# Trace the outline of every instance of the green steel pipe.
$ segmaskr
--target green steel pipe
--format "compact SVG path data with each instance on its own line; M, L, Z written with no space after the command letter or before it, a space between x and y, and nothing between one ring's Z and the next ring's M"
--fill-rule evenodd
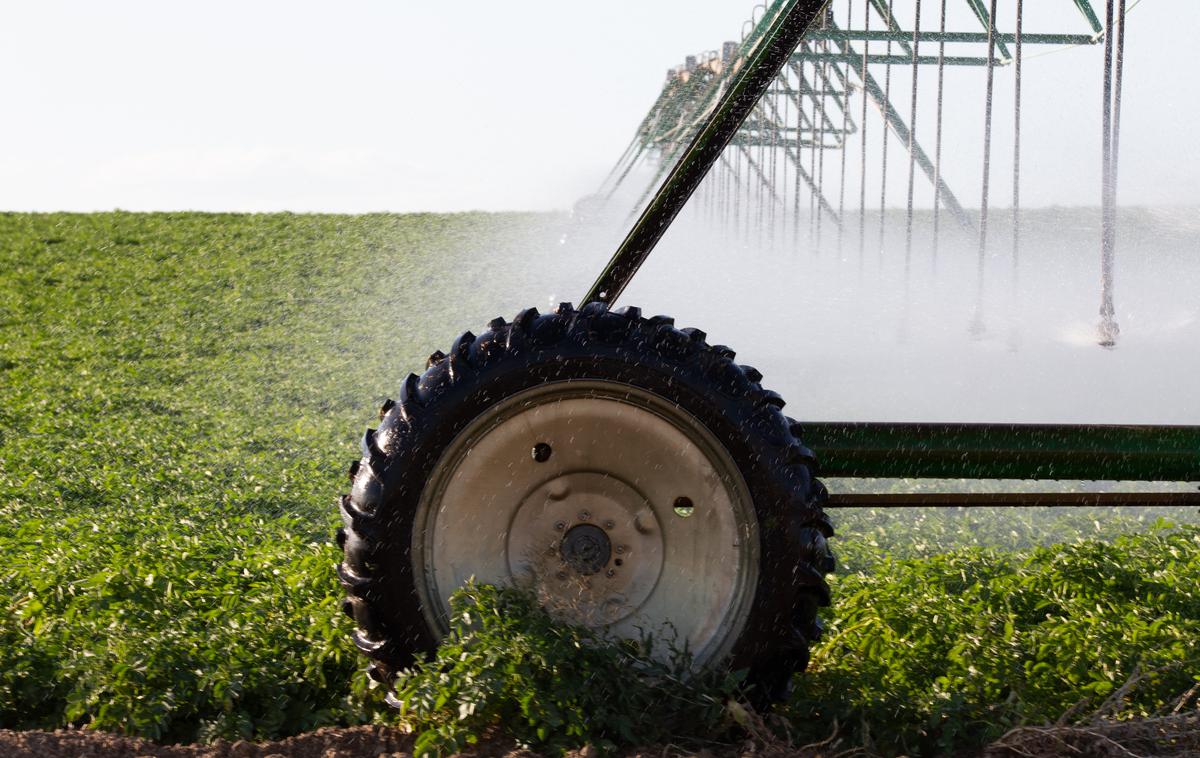
M1150 426L892 423L804 423L804 442L818 454L820 474L827 477L1048 480L1099 480L1200 482L1200 426Z
M832 493L826 504L826 508L855 508L878 509L921 508L1108 508L1135 507L1200 507L1200 492L1172 492L1078 492L1060 493L1052 492L1032 493L1014 492L994 493Z
M869 54L866 61L871 64L910 65L914 63L921 65L936 65L940 63L945 66L963 66L982 67L987 65L988 61L987 57L969 56L919 56L914 59L912 56L901 55ZM838 62L852 64L861 63L864 56L844 53L798 53L792 59L797 62ZM992 63L997 66L1008 65L1011 59L994 58Z
M915 38L922 42L970 43L985 44L989 38L987 32L946 32L922 31L915 34L911 32L896 33L887 31L833 30L813 30L805 36L805 41L877 41L910 42ZM1022 34L1022 44L1083 45L1097 44L1095 35L1074 34ZM1006 43L1015 43L1016 35L1012 33L997 33L995 38Z
M1075 0L1075 4L1088 22L1093 30L1097 35L1101 34L1104 30L1097 16L1092 8L1089 0Z

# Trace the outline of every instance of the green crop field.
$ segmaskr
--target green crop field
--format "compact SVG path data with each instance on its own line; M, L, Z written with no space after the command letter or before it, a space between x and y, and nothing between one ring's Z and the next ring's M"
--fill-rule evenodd
M379 404L435 347L444 349L457 332L520 309L530 266L560 266L562 261L523 255L552 245L538 217L510 215L317 216L106 213L0 216L0 597L0 728L86 725L171 741L288 735L320 726L390 718L379 691L367 687L334 574L335 496L346 487L346 466L359 455L356 433L374 419ZM1113 708L1130 715L1155 713L1195 684L1200 665L1200 532L1191 513L982 514L839 514L841 569L829 630L784 712L800 737L824 737L836 718L850 738L890 751L929 753L978 745L1015 723L1051 721L1080 702L1094 710L1138 670L1148 676Z

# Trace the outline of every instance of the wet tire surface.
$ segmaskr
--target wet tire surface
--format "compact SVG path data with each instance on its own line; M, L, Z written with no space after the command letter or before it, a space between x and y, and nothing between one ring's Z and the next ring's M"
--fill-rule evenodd
M760 534L758 582L745 628L733 646L730 665L750 670L753 700L760 705L785 698L792 674L807 666L809 645L822 634L816 610L831 603L825 576L835 565L827 543L834 530L822 507L828 495L816 476L817 459L801 442L801 426L782 414L783 399L761 386L762 375L752 367L737 364L729 347L709 345L702 330L677 328L668 316L643 317L636 307L611 310L600 302L577 309L566 303L547 315L528 308L510 323L497 317L479 337L468 331L455 340L448 353L434 352L423 375L409 374L397 400L383 403L379 429L368 429L362 441L363 457L350 466L351 492L339 500L344 525L336 537L345 554L337 572L347 595L342 608L356 623L355 644L372 662L368 673L386 685L418 656L433 652L438 640L427 624L415 584L411 553L414 516L424 487L442 452L459 432L497 401L550 381L595 380L627 384L658 395L693 415L716 437L736 463L753 499Z

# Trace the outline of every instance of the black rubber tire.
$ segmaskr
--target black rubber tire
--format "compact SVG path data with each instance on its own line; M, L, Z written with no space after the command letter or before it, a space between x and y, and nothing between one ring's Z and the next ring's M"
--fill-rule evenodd
M809 645L821 635L817 607L830 605L830 591L823 577L834 569L827 541L834 531L822 508L827 491L815 477L816 457L799 441L800 427L781 413L783 399L760 385L761 373L735 363L732 349L707 345L705 333L694 329L676 329L669 317L643 318L636 307L611 311L600 302L577 309L566 303L544 316L535 309L523 310L511 324L496 318L479 338L469 332L456 339L448 354L433 353L423 376L408 375L398 401L383 403L379 430L366 430L362 459L350 466L352 492L339 500L344 526L336 536L345 556L337 571L347 595L342 608L356 621L355 645L374 662L368 671L374 679L389 685L397 672L436 647L437 635L427 627L415 586L411 554L413 520L424 485L443 450L462 429L494 403L517 392L554 380L597 379L630 384L663 397L697 417L724 445L741 472L753 500L760 533L760 569L751 610L728 663L735 668L747 668L755 702L766 703L786 698L792 673L807 666Z

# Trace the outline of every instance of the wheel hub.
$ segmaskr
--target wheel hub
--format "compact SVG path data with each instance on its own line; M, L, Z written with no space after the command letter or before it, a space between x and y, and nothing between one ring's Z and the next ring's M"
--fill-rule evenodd
M520 504L507 531L506 550L509 571L514 580L535 592L544 605L578 623L589 625L611 624L626 617L642 605L659 580L662 571L664 548L662 526L646 498L630 485L612 475L574 471L554 478L533 490Z
M580 524L571 528L563 539L560 550L563 560L577 573L584 576L589 576L598 572L608 564L612 555L612 545L607 533L599 527L589 524Z
M448 595L468 580L528 587L548 610L573 623L603 627L616 636L636 638L648 631L658 635L663 625L693 652L697 666L726 654L745 621L756 585L758 553L757 522L745 483L727 452L698 421L667 401L628 385L598 381L575 381L544 384L504 400L465 428L447 449L425 487L414 525L412 558L427 619L434 628L447 629Z

